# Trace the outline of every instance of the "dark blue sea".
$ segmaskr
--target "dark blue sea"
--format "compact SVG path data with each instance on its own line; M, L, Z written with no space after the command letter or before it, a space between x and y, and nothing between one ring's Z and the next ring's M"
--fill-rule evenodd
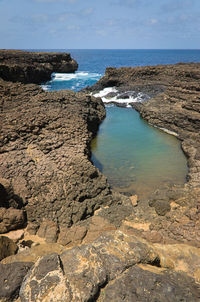
M160 130L150 126L142 119L136 111L129 107L127 102L127 108L120 108L106 104L107 117L101 125L97 136L92 143L92 161L108 178L109 183L114 187L121 192L132 194L136 193L142 196L148 195L157 188L162 186L174 184L182 184L186 181L187 167L187 162L181 148L180 143L175 136L166 133ZM166 64L172 64L182 62L200 62L200 50L80 50L68 49L64 51L70 52L72 57L78 62L79 68L77 72L73 74L53 74L50 82L44 83L43 88L49 91L64 89L70 89L77 91L85 87L93 84L104 75L106 67L139 66ZM108 88L107 91L101 91L99 94L105 103L107 102L105 95L116 88ZM144 96L138 95L135 99L130 97L130 101L142 101ZM48 50L61 52L62 50Z
M115 67L144 66L149 65L170 64L174 64L180 62L200 62L200 50L102 50L88 50L70 49L62 50L52 49L50 50L46 50L44 51L70 52L72 57L78 62L79 66L78 72L76 72L76 76L72 77L71 79L68 77L57 79L57 81L52 83L49 87L50 90L68 89L72 89L77 91L87 86L94 84L100 77L104 75L106 67L110 66Z

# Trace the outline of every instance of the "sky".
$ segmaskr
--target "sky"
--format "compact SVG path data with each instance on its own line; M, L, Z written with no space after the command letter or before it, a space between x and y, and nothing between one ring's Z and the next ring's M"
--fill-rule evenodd
M11 49L200 49L200 0L0 0L0 48Z

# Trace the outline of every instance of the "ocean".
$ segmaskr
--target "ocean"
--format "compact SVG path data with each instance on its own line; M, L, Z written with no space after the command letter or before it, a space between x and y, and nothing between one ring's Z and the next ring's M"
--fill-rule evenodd
M107 91L100 91L98 95L101 96L106 105L107 116L101 125L97 137L91 142L92 154L92 162L106 175L111 186L120 192L128 194L137 194L144 197L152 193L156 188L167 185L176 184L182 184L185 182L187 173L187 162L181 148L180 143L174 136L165 133L149 125L142 119L136 111L129 107L129 102L138 101L142 101L148 97L141 94L131 95L128 100L118 98L118 102L126 102L126 108L119 108L115 106L107 104L106 93L115 90L115 88L108 88ZM77 91L93 84L104 75L106 67L139 66L166 64L172 64L180 62L200 62L200 50L77 50L69 49L71 56L79 63L79 68L77 72L73 74L60 74L56 73L52 75L52 80L42 85L43 89L50 91L65 89L70 89ZM61 50L48 50L51 51L63 51Z

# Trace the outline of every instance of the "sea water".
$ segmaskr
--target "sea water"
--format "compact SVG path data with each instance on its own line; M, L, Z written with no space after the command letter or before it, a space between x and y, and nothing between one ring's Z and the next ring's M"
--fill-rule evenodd
M186 159L181 149L180 143L177 138L147 124L134 109L129 108L129 102L148 100L148 95L136 94L138 95L130 94L129 99L124 99L119 96L117 101L120 103L124 102L128 108L119 108L115 106L107 104L109 101L105 94L118 89L111 87L106 90L101 91L95 96L101 96L106 105L107 116L101 125L97 136L92 142L92 162L106 175L111 186L122 192L132 194L136 193L142 196L149 194L159 187L166 184L182 184L185 182L187 173L187 164ZM70 89L77 91L87 86L90 86L103 76L106 67L139 66L163 64L172 64L180 62L200 62L200 50L68 50L73 58L79 63L79 70L73 74L52 74L52 80L42 86L46 90L51 90ZM114 99L110 101L116 101L116 96Z

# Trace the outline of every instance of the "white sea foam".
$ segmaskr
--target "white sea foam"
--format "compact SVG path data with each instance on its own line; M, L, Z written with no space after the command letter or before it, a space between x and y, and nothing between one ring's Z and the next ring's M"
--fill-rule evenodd
M109 88L104 88L104 89L93 95L96 97L101 97L102 98L110 93L116 93L119 91L114 87L107 87Z
M51 89L50 85L46 84L45 84L41 85L41 86L44 91L49 91L50 87Z
M111 103L115 103L124 104L128 107L132 107L130 105L130 103L137 102L141 102L149 98L148 96L142 93L141 92L137 93L133 91L129 91L122 93L119 92L116 88L117 87L107 87L109 88L105 88L97 93L94 94L95 97L101 97L103 102L108 104ZM126 97L121 98L119 97L123 95L123 96L126 95Z
M75 73L53 73L52 76L52 80L55 81L69 81L74 79L78 80L79 79L84 79L97 78L101 76L100 74L96 73L81 72L77 72Z

